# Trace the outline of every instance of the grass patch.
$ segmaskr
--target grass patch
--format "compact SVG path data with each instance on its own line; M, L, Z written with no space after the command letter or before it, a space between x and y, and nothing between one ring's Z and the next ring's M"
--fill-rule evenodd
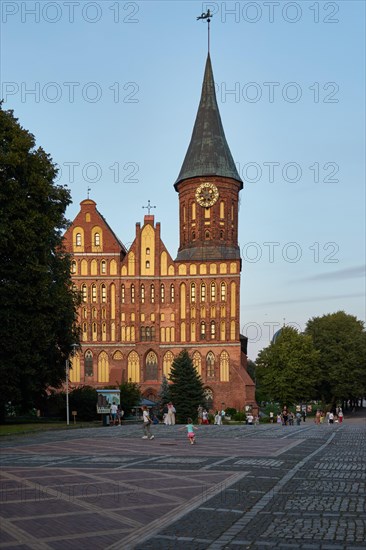
M71 430L83 428L94 427L98 427L102 425L101 422L80 422L75 424L71 423L68 427L65 421L63 422L52 422L54 423L47 422L43 423L39 422L34 423L14 424L10 424L0 425L0 437L4 436L15 435L24 435L24 434L54 430Z

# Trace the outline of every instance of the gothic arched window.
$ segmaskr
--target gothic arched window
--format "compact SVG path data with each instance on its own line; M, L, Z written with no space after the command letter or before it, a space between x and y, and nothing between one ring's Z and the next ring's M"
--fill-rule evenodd
M128 356L128 371L127 375L129 383L130 382L134 382L139 383L140 381L140 363L138 354L134 351L132 351Z
M197 372L198 375L201 376L201 369L202 361L200 353L198 351L194 352L194 353L192 358L194 367L196 368Z
M83 284L81 289L82 293L82 300L83 302L87 302L87 286L84 284Z
M216 286L215 282L212 282L210 286L210 292L211 302L214 302L216 299Z
M229 380L229 356L227 352L223 351L220 356L220 381L223 382L228 382Z
M93 355L91 351L89 350L87 351L86 352L84 358L84 368L85 376L93 376Z
M221 301L226 301L226 285L223 281L221 284Z
M213 353L214 352L209 352L206 357L206 367L207 377L210 378L214 378L215 374L215 357Z
M201 302L205 302L206 300L206 286L203 282L201 285Z
M191 301L192 303L196 301L196 288L195 283L192 283L191 286Z
M209 388L205 388L204 393L204 405L207 410L209 410L213 408L213 391Z
M215 321L212 320L210 324L210 337L211 339L215 339L216 335L216 328Z
M150 351L147 355L146 358L145 379L146 380L157 380L158 378L158 361L157 356L154 351Z

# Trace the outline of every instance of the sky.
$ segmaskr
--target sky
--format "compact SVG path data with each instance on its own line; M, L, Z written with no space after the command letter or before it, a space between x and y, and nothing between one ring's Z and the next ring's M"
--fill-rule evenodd
M21 125L35 135L37 145L42 146L60 168L58 182L69 187L73 201L65 215L73 221L88 193L121 241L129 248L135 236L135 223L142 222L150 199L156 221L161 222L162 239L174 259L178 248L178 196L173 187L188 147L198 107L207 52L207 23L195 18L208 9L212 11L210 51L219 107L226 137L245 187L240 195L239 238L242 260L240 331L248 338L248 358L255 360L258 351L269 344L274 332L286 323L302 331L310 318L342 310L365 321L365 3L361 1L268 1L214 2L182 1L5 1L1 3L1 93L5 109L13 109Z

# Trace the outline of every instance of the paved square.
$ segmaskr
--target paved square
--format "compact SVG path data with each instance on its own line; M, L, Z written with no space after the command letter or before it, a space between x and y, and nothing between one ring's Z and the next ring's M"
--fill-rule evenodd
M366 443L365 422L361 421L340 426L317 426L308 423L299 427L259 426L208 426L198 432L197 445L189 446L184 433L176 427L154 426L155 440L142 440L140 425L40 433L29 436L6 438L2 443L0 484L1 520L0 548L27 549L120 549L179 549L267 548L328 549L366 549L365 465L364 454Z

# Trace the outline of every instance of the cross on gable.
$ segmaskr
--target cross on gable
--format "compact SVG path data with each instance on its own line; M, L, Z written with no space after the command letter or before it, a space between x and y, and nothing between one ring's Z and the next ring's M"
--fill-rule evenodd
M147 206L142 206L143 209L146 209L144 208L148 209L148 213L150 216L150 210L155 208L157 207L150 204L150 200L148 200L148 202Z

